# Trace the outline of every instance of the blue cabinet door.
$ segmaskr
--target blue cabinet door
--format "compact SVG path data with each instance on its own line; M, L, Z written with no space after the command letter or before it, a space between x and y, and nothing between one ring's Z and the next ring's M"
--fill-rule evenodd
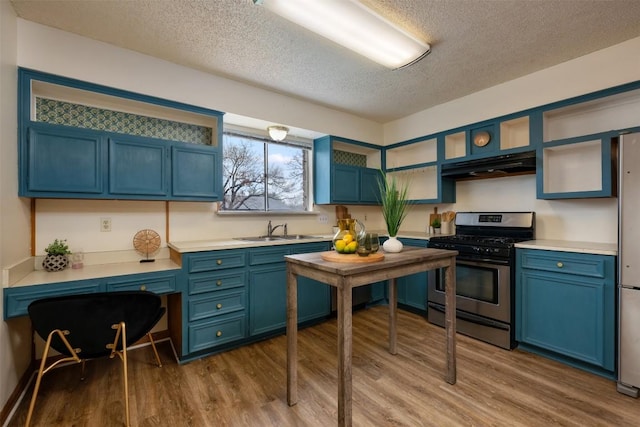
M615 257L595 255L533 250L518 250L516 281L516 339L520 342L578 362L582 362L611 372L615 371Z
M220 153L217 147L192 144L176 144L172 148L172 189L171 194L173 199L181 199L215 201L221 200L222 190L222 166Z
M298 276L298 323L326 318L331 313L330 286L324 283L302 276ZM331 243L322 242L324 243L311 243L295 245L291 247L291 254L318 252L330 250Z
M324 283L306 277L298 276L298 323L309 321L326 317L330 315L331 308L330 301L330 286Z
M427 308L427 288L428 272L422 272L397 278L398 302L416 310L420 312L426 312ZM416 239L405 239L401 239L403 245L409 246L426 247L429 241Z
M56 197L55 193L68 193L70 197L92 197L102 194L104 190L106 151L105 141L98 132L85 129L78 129L46 124L35 124L28 129L28 143L25 155L27 159L22 159L20 191L21 196L37 196Z
M249 272L249 334L252 336L277 330L286 326L286 270L285 263L281 262L260 267L251 268Z
M155 199L168 197L168 144L161 140L123 135L109 138L109 193L116 195L152 196Z
M332 202L349 203L358 203L360 195L360 170L356 167L340 165L334 165L333 169L332 184Z
M379 180L381 175L379 170L367 168L360 170L360 194L359 199L361 203L379 204L381 199L379 188Z

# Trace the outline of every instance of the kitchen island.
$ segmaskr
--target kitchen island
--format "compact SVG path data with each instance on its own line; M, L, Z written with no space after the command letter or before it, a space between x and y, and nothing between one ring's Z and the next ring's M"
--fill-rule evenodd
M388 279L389 287L389 352L395 355L397 351L397 332L396 328L397 302L396 278L412 274L439 268L444 269L446 301L445 310L446 356L446 367L445 380L450 384L456 384L455 335L455 275L456 251L410 247L405 247L401 253L385 253L383 261L368 263L346 263L325 261L322 257L322 253L312 253L284 256L287 263L287 401L290 406L297 404L297 310L298 276L305 276L337 288L338 344L338 426L352 426L352 294L353 288Z

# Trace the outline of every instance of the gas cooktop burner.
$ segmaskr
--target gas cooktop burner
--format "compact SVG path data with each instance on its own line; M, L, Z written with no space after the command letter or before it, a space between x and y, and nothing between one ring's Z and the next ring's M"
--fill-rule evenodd
M525 239L519 239L508 237L483 236L469 235L452 235L450 236L440 236L432 237L429 241L436 242L447 242L455 244L475 244L501 246L508 246Z

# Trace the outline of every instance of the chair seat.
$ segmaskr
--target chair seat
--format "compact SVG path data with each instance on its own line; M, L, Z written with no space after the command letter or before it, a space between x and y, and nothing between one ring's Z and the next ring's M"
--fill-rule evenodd
M161 306L161 298L154 293L141 291L114 292L87 294L48 298L35 301L29 305L28 310L35 331L45 340L51 331L57 329L71 331L67 338L72 347L81 349L80 357L87 359L107 356L112 351L105 345L113 343L117 331L111 327L125 321L127 332L127 345L135 343L147 334L164 314L165 308ZM50 346L62 354L69 356L69 351L59 338L55 336Z

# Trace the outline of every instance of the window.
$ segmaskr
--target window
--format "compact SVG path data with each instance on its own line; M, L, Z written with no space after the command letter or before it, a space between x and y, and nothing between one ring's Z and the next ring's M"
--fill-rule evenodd
M223 183L224 197L219 209L226 211L279 211L296 212L309 210L309 163L311 143L286 140L281 142L275 142L266 137L241 132L225 131L223 135Z

